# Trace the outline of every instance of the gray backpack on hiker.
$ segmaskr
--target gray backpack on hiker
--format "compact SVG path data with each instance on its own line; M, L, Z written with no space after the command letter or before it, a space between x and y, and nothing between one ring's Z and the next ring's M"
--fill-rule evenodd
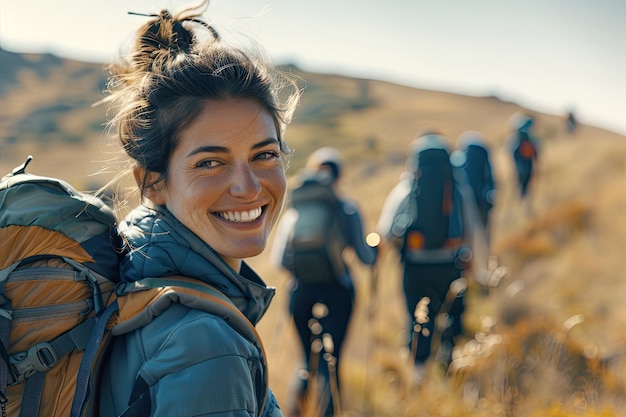
M340 219L341 203L333 189L330 177L322 172L306 172L302 174L301 183L290 193L290 203L292 208L297 211L297 218L288 238L283 257L283 264L292 271L297 280L304 283L317 284L327 283L337 279L345 273L345 265L341 254L345 246Z

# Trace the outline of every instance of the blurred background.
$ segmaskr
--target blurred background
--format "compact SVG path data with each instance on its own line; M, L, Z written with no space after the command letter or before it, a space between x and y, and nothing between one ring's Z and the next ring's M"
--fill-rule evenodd
M292 63L313 71L347 74L357 77L380 79L412 86L475 95L493 95L544 112L557 114L574 109L582 121L626 134L625 105L623 95L626 85L622 70L626 65L623 47L626 42L626 4L619 0L568 0L505 2L496 0L442 1L437 2L393 0L382 2L351 0L337 1L275 0L212 0L207 16L209 21L222 29L223 34L245 42L250 38L262 45L278 63ZM94 62L109 62L144 18L126 12L157 13L162 7L181 8L194 2L177 0L100 0L96 1L64 0L60 2L3 0L0 4L0 42L4 49L26 52L51 52L61 56Z
M419 391L411 385L404 345L405 321L398 260L395 252L384 252L378 267L379 286L373 293L369 284L373 273L347 254L357 283L357 305L343 357L343 414L347 416L620 416L625 405L626 381L624 366L626 311L622 250L626 245L626 140L624 56L626 3L607 0L592 3L580 0L505 2L493 0L456 2L394 1L385 2L276 0L214 0L205 15L230 42L259 43L277 65L299 76L305 93L285 138L295 150L287 174L293 176L313 150L330 144L343 152L345 168L341 189L361 206L368 232L374 230L384 199L403 171L407 145L424 126L436 128L453 142L467 129L482 132L491 148L498 192L493 215L493 253L510 272L498 285L485 291L469 275L465 332L456 354L460 360L451 375L432 372ZM156 13L163 7L179 8L191 3L180 1L32 1L0 0L0 172L7 173L30 153L35 157L28 170L36 174L60 176L84 191L98 189L119 171L117 144L106 129L106 108L92 105L105 96L105 64L116 57L143 18L126 12ZM259 326L270 361L270 382L281 403L289 403L293 373L300 362L299 348L287 311L288 274L271 266L266 252L249 261L266 281L279 290L272 306ZM511 116L519 111L532 115L542 150L530 196L531 212L522 208L515 186L511 157L503 147ZM573 111L579 123L575 130L567 130L566 112ZM376 302L376 315L368 319L367 307Z

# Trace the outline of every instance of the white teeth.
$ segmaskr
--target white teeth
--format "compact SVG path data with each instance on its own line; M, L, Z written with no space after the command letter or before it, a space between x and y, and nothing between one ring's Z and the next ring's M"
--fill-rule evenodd
M261 207L247 211L239 212L240 211L235 212L231 211L225 212L219 212L218 215L223 218L230 221L235 222L251 222L256 220L262 214L262 210Z

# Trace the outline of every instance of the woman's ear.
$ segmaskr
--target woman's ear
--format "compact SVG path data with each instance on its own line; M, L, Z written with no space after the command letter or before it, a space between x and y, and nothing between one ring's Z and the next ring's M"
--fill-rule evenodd
M155 204L160 205L165 205L164 186L163 188L162 179L159 179L159 174L154 172L146 172L145 168L138 166L133 169L133 175L136 183L142 193L142 198L146 198Z

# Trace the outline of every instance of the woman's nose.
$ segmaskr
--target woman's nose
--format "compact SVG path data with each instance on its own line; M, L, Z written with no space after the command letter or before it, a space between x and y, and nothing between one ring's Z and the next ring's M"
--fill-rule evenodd
M249 198L249 199L258 196L262 188L261 184L258 177L252 168L247 164L243 164L236 167L232 175L231 192L233 196Z

